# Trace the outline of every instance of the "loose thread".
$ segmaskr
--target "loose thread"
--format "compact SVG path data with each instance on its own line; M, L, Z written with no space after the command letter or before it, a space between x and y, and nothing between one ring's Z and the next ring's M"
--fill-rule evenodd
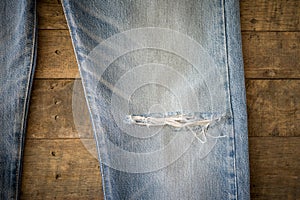
M126 122L130 124L134 124L137 125L150 127L151 126L165 126L165 125L180 129L183 128L187 128L192 131L191 132L198 140L198 141L202 143L206 143L207 141L207 137L215 138L215 139L227 137L227 135L224 135L214 136L207 133L209 127L213 126L218 122L226 118L225 114L220 117L212 119L200 119L192 115L187 115L181 114L179 115L170 116L158 117L149 116L135 115L127 115L126 118ZM194 131L191 127L198 127L196 126L201 127L201 134L200 134L203 138L202 140Z

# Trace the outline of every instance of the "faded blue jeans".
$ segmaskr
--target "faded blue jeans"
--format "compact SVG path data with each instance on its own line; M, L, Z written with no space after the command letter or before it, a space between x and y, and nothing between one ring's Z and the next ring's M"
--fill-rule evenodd
M245 92L241 44L239 13L239 2L235 0L114 0L63 0L62 3L70 31L94 134L101 168L104 195L105 199L249 199L249 182L248 147ZM37 36L36 5L35 0L3 0L0 5L0 102L0 199L19 199L22 167L22 158L30 93L35 68Z

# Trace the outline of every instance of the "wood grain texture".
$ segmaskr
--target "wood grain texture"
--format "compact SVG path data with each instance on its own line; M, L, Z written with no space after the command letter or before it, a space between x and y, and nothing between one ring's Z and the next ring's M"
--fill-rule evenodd
M38 28L41 29L60 29L60 30L64 29L68 29L68 28L66 20L60 0L39 0L37 5L38 17Z
M248 115L248 122L249 136L300 136L300 80L248 80L246 84L247 97Z
M28 139L25 146L23 166L22 190L21 199L103 199L99 161L90 154L79 139L41 140L36 140ZM94 139L89 141L94 144Z
M275 137L251 137L249 141L250 153L251 194L251 199L258 199L260 200L265 199L280 200L284 199L291 200L295 200L300 198L300 158L299 151L300 141L300 137L287 137L283 138Z
M300 10L300 0L274 0L270 1L264 0L240 0L241 20L241 27L243 31L251 30L252 31L300 31L300 18L299 14ZM38 6L38 12L40 20L39 25L39 29L68 29L61 5L58 0L40 0Z
M243 32L242 36L243 40L243 48L245 71L246 78L300 78L300 32ZM36 72L35 78L74 78L79 77L78 66L75 58L71 40L68 30L39 30L38 56Z
M246 78L300 78L300 32L242 32L243 44L243 53L245 70L245 74Z
M243 32L243 48L245 71L246 78L300 78L300 32ZM70 36L68 30L41 30L39 35L38 54L38 58L35 78L74 78L79 77L78 66L75 58Z
M74 80L35 80L34 82L31 101L30 106L27 133L26 137L29 138L79 138L73 121L72 108L72 96L73 86Z
M254 31L300 31L300 0L240 0L241 20L241 27L243 31L249 30Z
M39 31L38 44L37 66L36 71L35 78L74 78L79 76L78 67L75 57L70 35L68 30L44 30Z
M81 79L72 80L48 79L46 80L35 80L33 86L32 96L30 104L29 117L28 121L26 138L31 139L31 138L40 139L55 139L59 138L64 139L75 138L88 138L93 139L91 124L85 123L81 124L77 121L74 121L74 116L78 116L78 113L87 122L89 118L89 115L82 86L74 88L75 80L77 85L81 85ZM73 101L73 94L78 94L75 104ZM74 107L78 108L76 113L72 111ZM74 123L77 122L77 127ZM79 134L77 129L81 132Z

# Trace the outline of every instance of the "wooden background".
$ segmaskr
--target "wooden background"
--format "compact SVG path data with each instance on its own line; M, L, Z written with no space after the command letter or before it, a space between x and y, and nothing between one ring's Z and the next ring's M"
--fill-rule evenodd
M251 190L251 199L300 199L300 182L299 178L300 168L300 59L300 0L241 0L240 3L247 96L250 151ZM38 54L38 59L31 101L23 164L22 199L103 199L98 161L87 151L80 140L74 125L71 106L72 88L75 79L78 75L78 70L65 18L59 0L38 0L39 33ZM85 139L93 142L92 138Z

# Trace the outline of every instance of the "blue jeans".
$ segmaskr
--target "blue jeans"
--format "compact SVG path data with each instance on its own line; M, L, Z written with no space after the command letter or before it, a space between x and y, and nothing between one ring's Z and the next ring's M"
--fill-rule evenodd
M156 0L152 1L134 0L99 0L79 1L63 0L63 6L70 31L83 85L85 97L96 142L101 169L104 195L105 199L249 199L249 182L248 147L245 92L239 17L239 2L235 0ZM1 15L0 72L1 95L0 114L0 199L18 199L20 190L22 157L30 92L34 71L36 55L36 2L32 0L4 0L0 6Z

